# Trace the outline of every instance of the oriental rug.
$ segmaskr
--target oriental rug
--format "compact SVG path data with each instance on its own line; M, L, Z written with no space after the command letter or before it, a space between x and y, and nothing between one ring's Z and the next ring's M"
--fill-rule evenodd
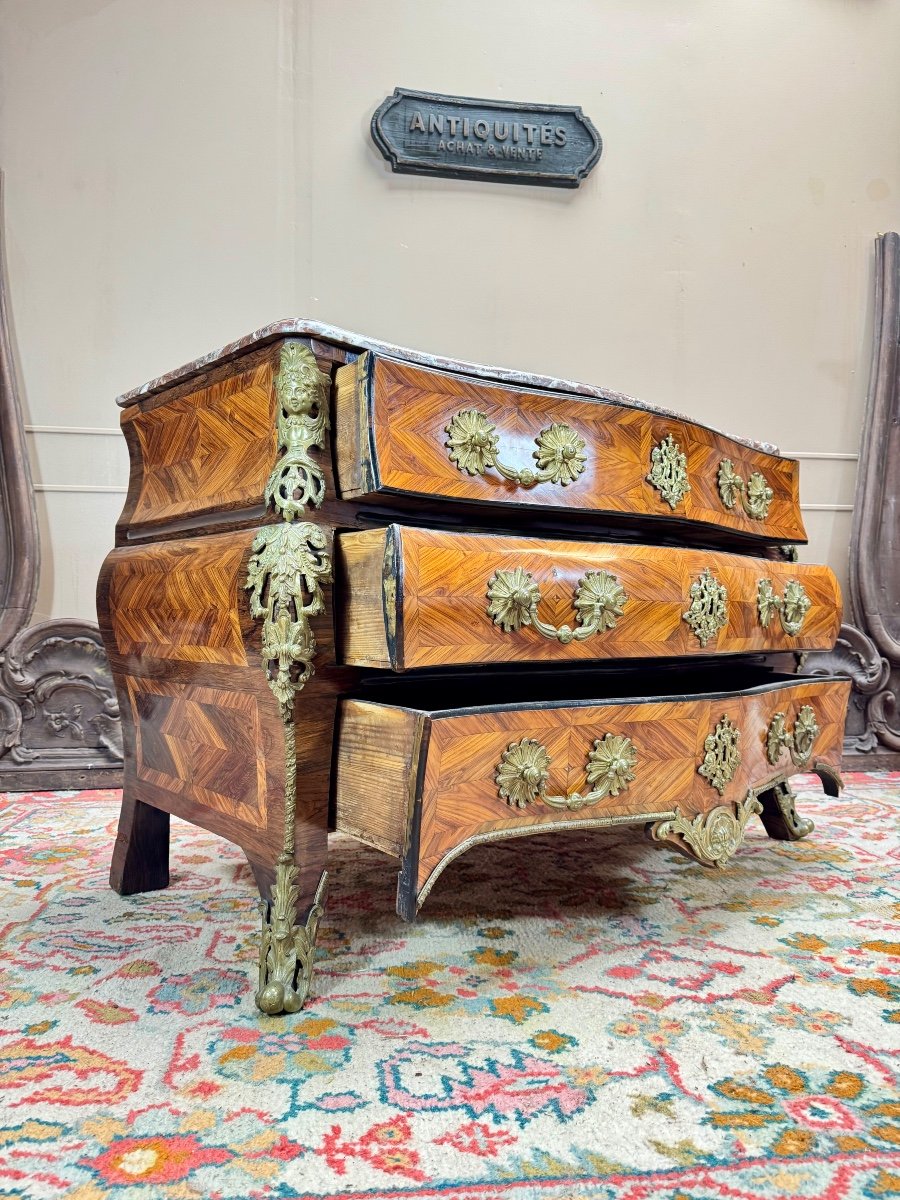
M51 1200L235 1200L306 1197L492 1200L776 1200L879 1200L900 1191L900 836L900 776L854 775L841 800L828 800L810 786L802 807L818 827L796 845L769 841L756 821L731 867L714 873L644 841L637 829L548 836L474 848L446 870L415 926L393 915L395 868L391 860L341 837L332 838L330 896L320 931L314 1000L297 1016L263 1019L252 1000L258 921L250 872L238 850L175 820L170 890L122 899L106 885L119 796L112 792L8 796L2 802L2 973L0 977L0 1196Z

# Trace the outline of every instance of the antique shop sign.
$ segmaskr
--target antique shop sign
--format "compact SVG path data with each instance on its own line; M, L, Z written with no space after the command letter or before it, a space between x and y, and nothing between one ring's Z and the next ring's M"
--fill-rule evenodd
M371 125L373 139L395 172L576 188L598 161L602 148L601 138L580 107L531 104L464 98L397 88L376 110Z

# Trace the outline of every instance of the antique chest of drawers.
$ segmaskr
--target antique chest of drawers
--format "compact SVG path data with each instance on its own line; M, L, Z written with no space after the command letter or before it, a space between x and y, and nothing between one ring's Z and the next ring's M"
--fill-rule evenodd
M811 770L835 793L849 683L797 674L803 652L832 647L842 618L839 590L828 568L798 564L793 546L804 541L796 464L769 446L746 442L600 388L429 357L298 319L269 327L120 398L132 469L127 500L98 583L98 612L123 712L126 752L125 787L110 882L123 895L167 886L169 813L230 838L246 852L264 901L257 1003L267 1013L299 1010L310 988L317 926L325 907L328 829L337 828L393 856L398 866L397 913L411 920L449 862L476 843L554 830L633 824L709 867L724 866L756 814L773 838L799 839L813 827L795 811L790 775Z

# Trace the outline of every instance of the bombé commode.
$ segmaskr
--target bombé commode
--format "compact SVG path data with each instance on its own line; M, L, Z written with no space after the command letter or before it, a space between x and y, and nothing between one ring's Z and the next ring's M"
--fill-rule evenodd
M169 813L236 842L246 854L265 902L256 1001L265 1013L298 1011L310 989L317 927L326 905L328 823L398 860L397 913L410 920L453 858L477 843L550 831L632 824L711 868L725 865L756 815L775 839L800 839L813 827L796 812L789 777L812 770L836 792L849 682L797 675L802 652L833 647L842 617L839 590L830 569L798 564L793 546L806 540L798 502L798 465L771 446L747 442L601 388L426 356L312 322L292 319L269 327L122 396L122 427L132 456L129 494L98 584L99 617L121 704L126 749L125 788L110 882L123 895L168 886Z

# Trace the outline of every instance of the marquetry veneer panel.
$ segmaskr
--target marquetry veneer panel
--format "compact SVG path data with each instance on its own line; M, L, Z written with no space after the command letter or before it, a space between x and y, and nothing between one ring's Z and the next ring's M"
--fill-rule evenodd
M487 382L368 353L336 372L337 464L342 497L374 498L384 493L403 493L457 500L686 521L740 533L767 541L806 541L799 505L797 462L758 450L686 419L613 402ZM528 487L504 479L494 468L475 476L458 469L448 456L446 427L456 413L474 407L497 428L502 462L534 469L535 438L553 423L565 423L585 440L587 461L582 475L566 486L547 481ZM755 471L761 472L774 492L766 519L753 520L738 503L732 511L725 507L718 493L718 468L725 458L745 480ZM690 490L673 510L647 478L653 447L671 434L686 456Z
M336 783L337 826L405 859L404 873L419 903L446 863L463 847L498 836L519 836L551 827L587 827L654 820L678 807L686 817L744 799L748 791L798 773L786 750L773 766L766 756L766 732L774 713L783 712L791 728L801 707L810 705L819 728L809 765L839 769L848 681L784 679L739 693L722 693L680 698L579 701L435 711L408 710L405 725L398 724L395 706L356 700L343 701ZM632 783L618 795L574 812L548 807L537 801L523 810L511 807L499 794L495 776L498 763L509 744L530 737L545 746L551 761L547 793L561 796L588 791L585 759L594 741L608 734L623 735L632 740L638 756ZM704 758L704 741L725 715L740 729L740 764L721 794L697 771ZM358 814L364 810L380 832L377 841L360 833ZM409 897L400 899L401 910L410 913Z
M228 838L244 849L264 899L258 1004L265 1012L296 1011L306 994L326 880L328 823L401 859L398 912L410 919L445 865L474 842L552 831L662 820L655 833L707 863L724 862L758 805L771 836L794 839L808 832L780 785L802 760L834 788L849 683L773 676L776 665L791 671L797 651L831 647L840 623L840 597L830 571L783 562L778 546L806 540L798 504L797 465L768 446L746 443L600 388L417 354L301 320L276 324L123 396L122 427L132 456L129 493L98 583L98 616L118 695L125 749L123 805L110 879L126 895L167 886L169 813ZM720 795L698 772L707 736L727 716L741 732L741 762ZM683 618L705 567L727 588L727 623L703 645ZM803 584L811 604L795 634L785 633L777 612L765 629L756 613L758 580L771 579L776 599L791 580ZM529 620L506 631L488 610L491 577L518 569L529 574L512 591ZM640 674L635 659L662 659L656 675ZM767 726L777 711L785 715L771 730L772 763L764 746ZM517 792L498 790L497 768L504 754L504 777ZM759 559L723 552L734 548L758 551Z
M840 626L841 604L838 584L830 569L719 552L445 532L392 525L386 529L339 535L338 552L346 588L340 614L341 652L345 662L397 670L472 663L547 661L564 663L589 659L690 656L831 648ZM578 582L590 571L610 571L629 597L614 627L565 644L543 635L531 624L507 632L488 615L488 587L496 571L527 570L541 590L538 616L550 625L577 628L573 599ZM728 590L727 623L704 647L682 616L691 606L691 587L707 567ZM759 620L757 597L758 581L769 578L780 597L788 580L800 580L811 602L798 635L786 634L776 614L765 628Z
M109 657L119 692L126 738L125 782L132 797L234 839L257 861L272 861L277 854L281 833L285 763L279 711L259 659L259 627L249 614L245 597L246 567L255 529L116 548L107 556L97 590ZM310 756L306 728L298 737L298 755ZM309 736L318 744L319 734L310 727ZM319 777L311 764L310 778Z
M163 543L118 556L109 594L113 636L120 655L246 666L247 660L239 609L234 602L241 584L240 571L249 539L224 534L200 542L185 540Z
M215 688L184 686L161 681L128 679L128 691L136 733L136 771L139 779L244 822L259 823L265 816L266 773L258 705L254 695Z
M253 365L163 404L144 409L134 405L122 411L121 424L130 448L132 463L130 490L118 528L148 529L199 513L257 507L276 452L274 380L276 361L271 353Z

